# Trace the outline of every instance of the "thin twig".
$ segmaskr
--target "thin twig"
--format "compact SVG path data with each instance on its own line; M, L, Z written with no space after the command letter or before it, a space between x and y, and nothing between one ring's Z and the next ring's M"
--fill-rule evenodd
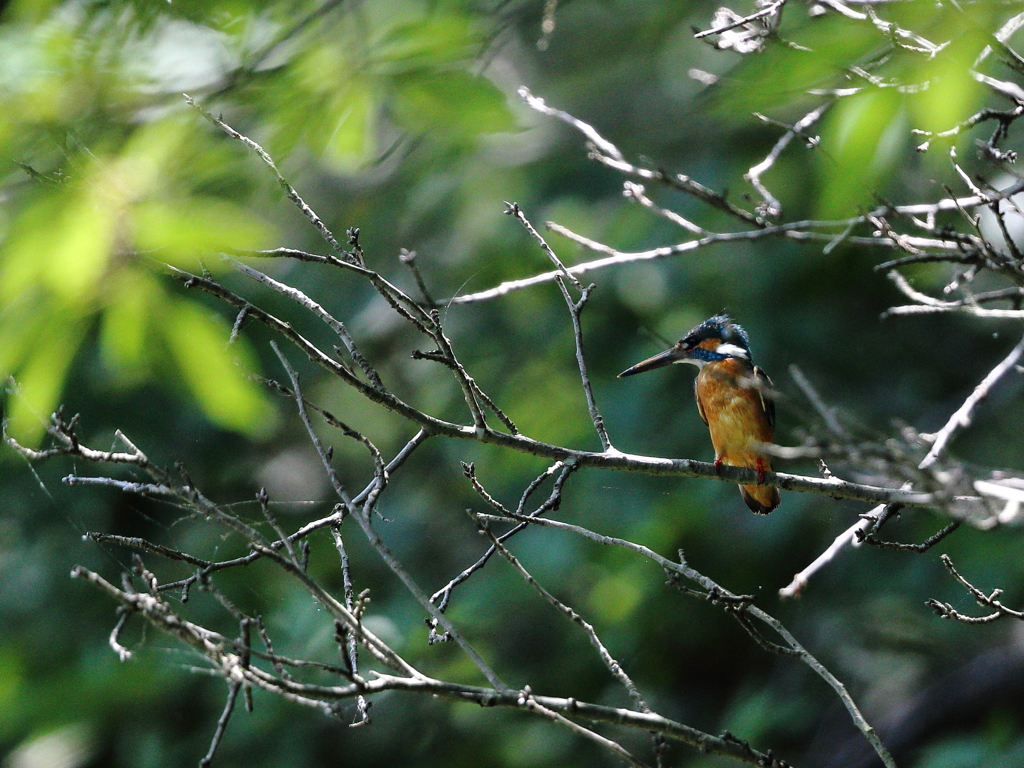
M605 452L614 451L602 416L596 404L584 357L583 348L582 328L580 322L580 314L594 286L590 285L585 288L564 266L542 236L535 229L522 211L518 203L506 203L506 213L516 218L541 247L557 267L560 273L555 279L569 310L573 326L577 361L591 419ZM580 299L574 302L565 284L565 280L569 280L581 293Z
M970 425L974 409L987 395L996 382L1011 370L1024 352L1024 337L1001 362L992 369L967 398L959 409L953 413L943 428L935 434L931 449L919 465L919 469L925 469L933 465L957 430Z
M505 201L506 208L504 213L517 219L530 235L536 241L564 278L573 284L581 293L584 289L580 281L568 271L543 237L535 229L522 211L518 203Z
M555 481L552 491L547 500L529 514L532 518L557 508L560 501L563 484L574 469L574 466L566 466L561 462L556 462L533 480L524 493L517 509L517 514L522 515L527 501L535 489L554 472L561 470L559 477ZM497 550L492 544L480 558L461 572L430 597L431 601L437 604L440 611L446 610L454 589L472 576L476 572L483 568ZM497 538L499 542L504 542L529 526L526 522L521 522Z
M504 691L507 687L473 647L455 628L451 622L427 597L372 527L371 519L368 514L362 514L355 508L336 475L327 452L316 435L305 409L299 386L298 376L284 355L275 347L275 351L291 382L299 414L328 474L331 484L342 503L352 511L352 517L358 522L370 544L423 608L441 624L494 688Z
M271 170L276 176L279 183L286 195L300 210L309 220L324 239L341 259L348 261L354 260L353 255L342 248L332 233L280 172L272 158L259 144L234 129L205 109L187 94L183 94L185 101L213 124L230 137L241 142L251 149Z
M839 421L834 408L829 408L824 402L820 395L800 368L796 364L791 364L789 370L794 381L808 399L814 408L822 418L829 430L835 434L839 439L847 440L850 436L848 432Z
M694 39L701 39L708 36L716 35L726 32L753 21L774 15L780 11L786 0L776 0L758 11L745 17L739 18L725 25L698 32L694 34Z
M934 609L941 618L948 618L969 624L977 624L990 623L1004 617L1011 617L1024 621L1024 612L1011 609L1002 604L997 598L1002 594L1002 589L995 589L991 594L987 595L964 578L953 565L948 555L944 554L939 557L947 569L960 584L964 586L975 599L978 604L984 607L995 609L994 613L981 617L973 617L962 614L953 608L950 604L931 599L926 601L926 605Z
M848 545L857 541L856 537L858 532L866 531L884 512L886 505L882 504L862 515L859 520L836 537L829 547L805 568L795 575L789 585L779 590L779 597L785 599L799 596L811 576L833 560L838 553Z
M353 360L358 364L374 387L381 390L385 389L378 374L360 352L345 325L330 314L323 307L301 291L278 281L261 272L233 259L227 259L237 270L262 283L299 304L326 323L339 336Z
M207 753L199 762L199 768L208 768L212 761L220 744L233 710L237 696L241 687L240 683L233 681L229 683L227 698L224 709L219 719Z
M761 214L767 217L776 218L782 214L782 206L761 181L761 176L771 168L795 136L801 135L821 118L834 102L827 102L806 114L796 123L779 139L765 158L759 163L753 166L744 174L744 178L751 183L762 198L763 202L758 209Z
M872 532L858 532L858 537L863 543L881 548L922 553L933 547L961 526L962 521L954 520L920 543L903 543L878 539Z
M630 181L625 181L623 187L623 194L627 199L634 200L658 215L688 231L700 236L708 234L707 230L691 222L676 212L666 209L658 205L646 195L646 191L643 185Z
M358 620L361 616L356 607L356 600L352 580L349 560L340 529L340 525L335 525L331 528L335 544L341 560L344 593L346 606ZM344 650L349 667L354 678L358 678L358 649L355 634L345 631ZM364 696L360 695L356 697L357 719L351 723L351 727L357 727L370 723L369 710L369 704Z
M745 604L745 611L780 636L793 656L808 666L836 692L857 728L864 735L887 768L895 768L895 762L873 728L864 717L843 684L802 645L782 623L750 602L750 597L736 595L725 589L706 576L688 566L682 559L677 563L667 559L645 546L621 538L602 535L577 525L540 517L534 518L523 518L503 510L513 518L535 525L566 530L606 546L617 546L636 552L654 561L669 573L675 573L696 583L706 591L701 595L711 601L734 607L738 604Z
M559 600L539 583L490 530L488 526L475 517L471 510L470 515L477 523L481 530L490 540L492 545L513 567L532 588L547 602L584 630L588 638L611 673L623 686L641 711L650 712L650 708L638 690L635 684L624 670L619 662L613 658L597 634L593 626L571 607ZM471 468L466 469L475 488L483 490ZM511 517L512 513L503 509Z
M566 268L571 275L577 276L596 270L638 262L658 260L700 249L708 246L739 241L753 241L768 237L781 237L798 241L815 241L832 242L836 234L809 230L813 226L826 228L851 226L848 220L833 222L795 222L738 232L712 233L684 242L637 252L620 251L552 223L547 224L548 228L595 252L607 254L604 258L583 262ZM514 291L553 281L562 271L554 270L524 278L506 281L489 289L450 298L444 303L455 305L494 299ZM960 245L955 240L907 236L903 239L918 247L949 252L941 255L927 254L928 258L940 261L956 260L954 256L973 262L977 260L959 253ZM898 247L890 237L848 237L847 242L854 245L891 248Z
M543 715L554 722L567 728L573 732L586 738L609 750L623 759L636 768L647 768L646 764L638 760L618 743L603 736L570 720L562 715L542 705L529 692L525 692L522 697L524 706L528 709Z
M330 716L334 715L332 701L391 690L414 692L482 705L507 707L530 711L518 690L475 687L431 678L418 673L402 676L377 673L372 680L341 686L320 686L274 677L254 666L242 667L239 657L225 651L231 646L231 640L175 615L166 604L147 594L126 592L115 587L100 576L82 567L75 567L72 577L84 579L120 603L143 615L153 626L193 646L214 663L216 672L230 679L238 679L300 705L315 708ZM706 753L721 754L760 768L783 768L784 764L765 753L759 752L731 737L717 737L659 715L588 703L573 698L533 695L536 702L548 709L569 717L613 724L656 733L693 746ZM360 637L361 642L373 636L363 630ZM377 648L388 648L381 643Z

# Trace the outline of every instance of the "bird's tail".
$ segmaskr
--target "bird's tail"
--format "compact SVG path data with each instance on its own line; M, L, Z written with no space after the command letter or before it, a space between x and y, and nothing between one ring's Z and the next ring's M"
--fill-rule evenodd
M757 485L740 486L741 495L750 510L757 514L768 514L778 507L780 503L780 494L777 488Z

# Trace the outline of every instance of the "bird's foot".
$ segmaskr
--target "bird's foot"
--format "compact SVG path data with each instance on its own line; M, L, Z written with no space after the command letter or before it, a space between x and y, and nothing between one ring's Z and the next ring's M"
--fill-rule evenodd
M763 484L764 480L765 473L765 469L763 460L759 458L756 463L756 468L758 475L758 485Z
M716 474L721 474L721 469L723 462L722 458L716 457L714 461L714 466Z

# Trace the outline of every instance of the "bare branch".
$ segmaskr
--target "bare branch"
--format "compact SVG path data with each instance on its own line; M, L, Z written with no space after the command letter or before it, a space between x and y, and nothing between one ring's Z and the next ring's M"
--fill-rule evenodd
M873 546L901 551L910 551L920 553L927 551L959 528L963 522L959 520L954 520L920 543L903 543L891 541L880 540L871 532L858 531L858 538L864 543Z
M699 236L703 236L708 234L707 230L691 222L677 213L659 206L647 196L644 186L631 181L625 181L623 187L623 194L627 199L634 200L663 218Z
M199 763L200 768L208 768L212 762L221 741L234 707L237 696L241 687L241 683L234 681L229 683L227 698L224 709L219 719L207 753Z
M132 658L132 652L121 644L119 639L120 633L123 629L132 611L125 606L121 606L118 612L119 616L118 620L112 630L108 639L108 643L111 648L117 655L120 662L126 662Z
M97 574L79 566L72 570L72 577L87 580L121 604L139 613L155 627L193 646L214 664L214 671L228 680L252 685L301 705L315 708L333 718L335 711L333 701L392 690L414 692L491 707L498 706L531 711L520 692L509 689L483 688L439 680L422 675L406 665L412 674L402 676L374 673L371 680L360 680L344 686L323 686L299 683L285 678L275 677L252 665L242 666L240 656L227 651L234 645L228 638L205 629L174 614L166 604L149 594L129 592L118 589ZM694 746L703 752L724 755L759 768L786 768L786 764L731 737L717 737L656 714L592 704L574 699L534 695L536 703L567 718L579 718L663 734L669 738ZM357 635L363 647L388 648L361 626Z
M228 259L229 263L244 274L264 284L299 304L326 323L341 339L352 358L358 364L374 387L380 390L384 390L384 386L380 379L378 374L359 351L345 325L327 312L324 308L301 291L278 281L261 272L233 259Z
M578 279L567 270L543 237L539 234L526 217L516 202L505 202L506 207L505 214L516 218L527 231L533 239L537 241L541 248L553 263L563 277L582 292L584 287Z
M556 472L560 473L547 500L531 513L532 518L558 508L561 498L562 487L576 465L567 466L561 462L556 462L532 481L522 496L516 514L523 515L526 503L533 492L542 482ZM431 596L431 602L436 603L441 611L446 610L454 588L464 582L485 565L497 550L492 544L477 561L464 570ZM521 522L497 538L499 542L504 542L529 526L526 522Z
M761 176L771 168L795 136L800 135L819 120L832 105L832 101L818 107L805 115L796 123L779 139L766 157L759 163L751 167L744 176L754 187L762 198L763 204L758 207L758 212L769 218L775 218L781 215L782 209L781 203L769 191L761 181Z
M314 431L305 409L299 386L298 376L281 352L275 346L275 350L290 379L299 413L336 493L359 524L371 545L418 602L434 619L438 621L477 667L492 686L499 690L507 690L506 686L479 654L455 628L447 617L431 602L382 540L373 528L369 510L358 511L341 485L334 470L327 452ZM350 618L351 612L345 611Z
M850 220L814 222L803 221L765 227L750 231L714 233L680 243L637 252L623 252L592 240L551 222L547 223L548 228L595 252L607 254L606 257L575 265L567 268L570 274L577 276L596 270L638 262L657 260L697 250L711 245L741 241L753 241L768 237L780 237L800 241L833 242L837 234L810 230L818 228L850 227ZM457 305L493 299L513 291L553 281L561 272L555 270L520 279L507 281L487 290L450 298L445 304ZM944 261L969 258L961 253L961 245L954 240L906 236L903 240L919 248L942 250L944 255L927 254L928 258ZM897 243L889 237L847 237L846 241L852 244L875 247L898 248Z
M298 194L289 182L283 177L273 160L259 144L235 130L203 108L187 94L183 94L186 102L198 111L208 120L230 137L241 142L254 152L271 170L275 174L280 185L287 196L309 220L338 256L347 261L355 261L354 255L344 250L337 241L333 234Z
M582 330L580 319L580 314L594 286L583 287L581 283L567 271L541 235L537 232L516 203L506 203L507 207L506 213L515 217L537 241L557 266L560 273L555 280L559 287L571 316L573 326L577 361L591 419L605 452L614 451L602 416L596 404L584 357ZM572 299L562 278L567 279L582 292L580 298L576 303Z
M524 706L529 709L545 716L555 722L609 750L637 768L648 768L645 764L638 760L618 743L604 737L599 734L572 721L560 714L540 704L527 689L522 696Z
M469 511L470 516L476 521L479 528L491 540L491 546L496 549L543 599L583 629L592 645L597 649L599 655L611 673L623 686L641 711L650 712L650 708L627 673L623 670L620 663L613 658L598 636L593 626L571 607L559 600L541 585L534 578L520 562L473 512ZM496 505L498 510L512 519L513 514L495 501L483 488L479 482L471 465L465 465L464 470L474 487L489 503Z
M691 195L749 224L763 226L764 222L759 217L728 202L724 195L720 194L682 174L669 175L663 171L646 168L628 163L615 145L601 136L592 126L562 111L547 106L543 99L534 96L524 87L519 89L519 94L533 109L556 118L572 126L585 136L594 149L590 156L598 162L632 176L662 183Z
M942 429L934 435L934 440L931 448L920 464L921 469L927 468L934 464L954 434L959 429L970 425L974 409L988 394L994 384L1014 366L1024 352L1024 337L1001 362L992 369L968 397L963 404L950 418Z
M701 39L708 36L718 35L749 23L753 21L776 15L780 12L786 1L787 0L775 0L756 12L745 17L738 18L727 24L699 32L694 34L694 39Z
M789 654L803 662L825 681L836 692L857 728L862 732L887 768L895 768L895 762L873 728L864 717L843 684L807 650L802 645L782 623L751 603L752 598L733 594L706 576L687 565L680 554L679 564L667 559L645 546L621 538L602 535L577 525L540 517L526 518L510 513L507 509L502 511L517 520L535 525L566 530L606 546L617 546L636 552L654 561L670 574L677 574L696 583L704 589L703 594L691 589L686 593L702 597L712 602L735 607L742 603L744 612L765 625L782 638Z
M352 580L349 559L341 533L340 524L332 527L332 535L341 560L342 573L346 607L353 613L357 620L361 618L361 610L357 607ZM355 634L349 632L339 623L340 627L344 630L344 652L352 677L359 677L357 640ZM356 697L357 713L357 719L349 725L356 727L369 724L369 703L364 696L360 694Z
M987 595L968 581L957 571L948 555L944 554L939 557L947 569L960 584L964 586L980 606L994 609L994 613L981 617L973 617L962 614L953 608L950 604L931 599L926 601L926 605L934 609L941 618L953 619L968 624L978 624L989 623L1005 617L1011 617L1024 621L1024 612L1011 609L1002 604L997 598L1002 594L1002 589L995 589L991 594Z
M835 409L827 407L820 395L798 366L791 364L789 370L794 381L801 390L824 421L829 430L841 439L849 439L849 434L836 417Z
M857 545L857 534L867 530L880 518L886 508L883 504L862 515L858 522L848 528L836 537L827 549L805 568L794 576L790 584L779 590L779 596L784 599L798 597L812 576L833 560L838 553L848 545Z
M521 87L518 92L520 97L532 108L537 111L556 118L572 126L585 136L588 140L599 151L610 157L617 159L622 159L622 155L615 145L603 138L593 127L565 112L548 106L544 99L534 96L526 87Z
M592 645L597 649L599 655L611 673L623 686L641 711L650 712L650 708L638 690L635 684L624 670L619 662L613 658L597 634L593 626L571 607L556 598L535 580L520 562L489 530L484 523L482 527L496 549L517 571L524 579L546 601L583 629Z

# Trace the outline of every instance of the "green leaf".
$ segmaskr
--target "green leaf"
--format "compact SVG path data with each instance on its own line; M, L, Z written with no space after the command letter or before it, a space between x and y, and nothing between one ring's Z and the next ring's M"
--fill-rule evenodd
M0 380L4 380L8 376L15 372L39 341L42 327L50 308L40 302L37 296L25 296L23 300L6 307L0 317L0 337L3 341L0 345Z
M333 92L354 72L355 65L344 46L336 42L316 46L305 52L297 58L286 73L289 87L298 89L296 96L300 99L309 94L325 94Z
M421 71L396 79L396 97L393 109L396 118L413 132L438 131L434 136L447 135L464 138L480 134L511 130L515 123L504 94L486 78L459 71L440 72L436 71Z
M883 38L870 24L855 25L836 14L816 20L792 32L791 39L808 50L781 45L770 45L760 54L748 55L727 73L709 93L716 105L718 114L731 119L747 120L751 111L775 111L797 101L805 102L807 89L832 87L847 84L844 69L858 62L883 43Z
M817 205L817 217L829 219L853 215L859 206L872 205L873 197L895 166L895 161L907 144L908 128L902 95L892 89L872 89L841 100L830 114L822 132L823 159L820 166L823 182Z
M107 266L116 230L116 215L101 191L91 185L73 190L60 189L43 195L29 205L16 222L10 239L0 254L0 301L8 302L27 291L39 286L45 286L65 302L79 304L90 300Z
M234 248L246 249L263 246L269 241L271 230L267 224L241 207L222 199L209 197L194 197L175 200L151 200L135 205L132 215L136 241L141 250L153 251L152 256L159 260L184 268L196 268L200 259L222 250ZM215 268L214 263L203 263L209 268Z
M167 300L167 296L152 276L140 269L123 269L115 276L108 298L108 303L103 313L100 337L101 351L105 360L120 374L126 383L134 383L143 378L145 371L145 362L152 347L148 342L151 332L151 315L163 314Z
M66 311L56 311L51 313L38 335L34 337L30 352L17 373L18 390L7 400L8 430L18 440L28 445L37 445L44 433L48 417L58 406L67 372L77 352L89 324L85 319Z
M466 17L454 15L436 15L426 19L395 26L372 48L371 55L375 62L391 71L443 64L466 59L473 56L482 39Z
M972 64L988 41L969 29L967 34L961 34L952 39L947 47L936 57L924 59L915 78L921 82L925 82L929 85L910 101L916 128L936 132L948 130L967 118L979 107L984 94L984 87L971 76Z
M354 80L338 96L332 110L335 122L326 145L326 159L338 172L349 173L356 171L374 157L376 146L374 130L376 111L372 89L364 81Z
M60 223L57 234L45 228L37 233L43 237L52 237L44 275L45 281L56 294L69 301L90 300L98 282L106 269L113 245L116 229L117 212L102 195L89 188L81 190L72 200Z
M206 415L217 425L253 436L266 434L273 428L274 413L262 389L244 375L256 370L255 357L242 338L237 339L229 349L226 345L231 329L222 318L189 301L176 301L168 306L167 317L159 325L188 387L196 397Z
M181 167L182 157L186 155L188 146L203 142L195 136L193 122L184 116L176 116L145 125L134 131L125 143L116 157L111 159L104 169L109 179L108 184L117 188L126 200L136 200L152 194L159 194L167 187Z

